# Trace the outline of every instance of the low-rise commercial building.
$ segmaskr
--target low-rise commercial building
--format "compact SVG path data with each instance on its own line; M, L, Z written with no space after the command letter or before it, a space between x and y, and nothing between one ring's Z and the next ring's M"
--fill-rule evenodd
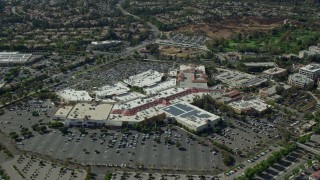
M318 46L310 46L308 50L305 50L299 51L299 58L307 58L311 56L318 56L319 58L320 54L320 47Z
M68 103L86 102L91 102L93 99L89 94L87 91L83 91L71 89L65 89L67 90L59 91L57 94L61 99L63 102Z
M127 80L126 78L123 82L131 86L143 87L147 87L152 86L160 82L163 76L164 75L156 71L152 70L148 70L148 71L136 75L130 76Z
M188 65L180 65L180 69L178 74L177 77L177 84L179 87L186 88L201 88L205 89L207 88L208 76L205 72L205 67L203 66L199 66L192 64Z
M113 85L110 85L104 86L100 88L96 91L95 91L97 98L101 99L105 99L106 97L110 97L112 96L124 94L131 90L126 85L126 84L119 82Z
M0 52L0 66L10 66L23 65L27 65L32 63L36 61L41 59L42 57L41 55L33 56L32 54L28 54L16 52Z
M115 40L108 40L106 41L97 41L91 42L92 47L96 50L101 50L115 46L119 45L123 42Z
M314 85L314 80L304 75L297 73L290 75L288 79L288 83L289 85L305 89L312 89Z
M320 64L312 63L314 64L310 64L305 66L301 68L300 67L299 74L300 74L304 75L311 79L316 80L320 78Z
M203 131L203 130L214 126L221 119L220 117L208 112L201 109L197 107L182 101L177 103L167 106L161 109L167 114L168 119L169 118L173 118L179 123L187 128L196 132Z
M277 67L273 67L275 68L268 69L264 71L263 72L264 77L265 77L269 79L278 78L282 76L285 76L287 71L288 70L281 68Z
M260 99L250 99L248 100L243 100L232 102L228 105L238 114L243 114L256 115L260 115L269 110L270 106Z

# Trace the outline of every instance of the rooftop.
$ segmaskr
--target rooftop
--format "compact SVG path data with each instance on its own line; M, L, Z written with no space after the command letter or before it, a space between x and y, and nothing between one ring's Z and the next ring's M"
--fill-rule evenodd
M146 88L144 88L144 92L145 91L147 95L157 94L159 92L176 86L176 79L169 79L169 80L150 86Z
M254 67L277 67L277 64L273 62L247 62L249 63L244 63L245 66Z
M0 63L5 63L9 62L16 63L26 62L31 58L32 54L24 54L17 52L0 52Z
M124 80L125 83L130 85L133 86L143 87L155 85L157 83L161 81L163 75L160 73L156 71L152 70L148 70L148 71L135 75L129 77L128 79Z
M205 72L205 66L202 65L200 66L194 64L190 64L186 65L182 64L181 66L180 64L180 71L185 71L186 70L193 69Z
M123 94L122 94L114 97L114 99L120 102L126 102L136 99L146 97L145 95L135 92L131 92Z
M320 71L320 64L319 64L313 63L315 64L310 64L305 66L300 69L302 70L311 72L315 72Z
M269 105L267 104L263 101L259 99L252 99L248 100L243 100L232 102L228 105L236 109L247 110L252 108L259 112L261 112L269 108Z
M269 75L273 75L282 73L286 72L286 69L281 68L277 67L273 67L275 68L268 69L262 72Z
M90 101L94 98L91 98L91 97L87 91L80 91L72 89L67 89L62 91L61 91L57 93L57 94L63 98L68 101Z
M177 79L179 87L187 88L191 87L200 88L207 88L207 81L208 77L205 72L205 66L199 66L192 64L188 64L190 65L180 65L180 71L178 75L177 74Z
M172 88L159 92L156 96L155 94L154 98L158 99L167 97L172 95L177 94L179 93L188 90L185 88Z
M103 45L117 43L121 43L121 41L113 40L107 40L105 41L95 41L90 43L93 45Z
M220 117L208 112L201 109L197 107L182 101L178 102L169 106L162 108L163 111L172 116L178 118L186 123L192 125L190 126L198 127L208 123L208 121L215 121L220 119Z
M153 101L155 100L152 98L137 98L139 99L134 99L134 100L123 103L119 103L114 105L113 109L115 110L119 109L120 110L131 109L142 105Z
M126 93L131 89L127 87L124 83L119 82L113 85L110 85L104 86L98 89L98 91L95 91L97 96L99 97L115 95L118 95Z
M73 106L65 106L60 108L59 108L55 114L54 116L57 117L66 118L71 110L72 110Z
M303 83L312 82L314 81L305 75L300 74L298 73L294 73L296 74L291 74L289 77L291 80Z
M68 116L68 119L88 120L106 120L108 117L111 111L113 105L109 104L102 104L94 105L87 103L77 103L70 112Z

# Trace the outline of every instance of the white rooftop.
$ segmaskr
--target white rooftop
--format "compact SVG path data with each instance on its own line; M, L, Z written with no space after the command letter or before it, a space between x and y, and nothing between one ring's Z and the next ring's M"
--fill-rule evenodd
M249 100L243 100L232 102L228 105L230 106L237 109L241 109L243 110L247 109L252 108L259 112L261 112L269 108L269 105L265 103L265 102L260 99L251 99Z
M61 91L57 93L57 94L63 98L68 101L91 101L93 98L92 99L87 91L79 91L72 89L67 89L62 91Z
M126 116L119 114L110 114L109 118L108 119L109 123L113 124L117 122L139 122L143 121L147 118L150 118L160 114L163 113L163 112L159 109L163 107L162 105L158 105L153 107L139 111L136 115L130 116Z
M170 115L171 117L175 117L184 122L194 127L198 127L202 126L208 122L206 121L216 121L220 119L220 117L190 104L182 101L176 103L169 106L167 106L161 109L165 112L165 113Z
M87 120L105 120L107 119L109 115L113 105L109 104L102 104L94 105L87 103L77 103L70 112L68 116L68 119Z
M72 110L73 106L66 106L59 108L55 114L54 117L66 118L71 110Z
M25 54L17 52L0 52L0 64L1 62L3 63L10 62L14 63L25 62L29 60L32 55L33 54Z
M151 86L161 81L161 79L163 75L160 73L156 71L152 70L148 70L148 71L135 75L129 77L128 79L124 80L125 83L131 85L131 86L135 86L142 87Z
M273 75L285 72L287 70L282 68L277 67L273 67L275 68L268 69L262 72L269 75Z
M171 88L160 92L156 95L153 97L157 99L163 98L179 93L187 90L187 88Z
M119 103L114 105L113 109L115 110L119 109L120 110L131 109L142 105L153 101L155 100L152 98L139 98L137 99L123 103Z
M146 97L145 95L135 92L130 92L128 93L122 94L115 97L113 98L116 100L120 102L126 102L136 99Z
M93 45L99 45L110 44L117 43L121 43L121 41L113 40L108 40L104 41L94 41L90 43Z
M176 86L176 79L169 79L169 80L150 86L146 88L144 88L144 92L145 91L147 95L151 95L156 94L161 91L171 88Z
M204 72L205 72L205 66L201 65L200 66L192 64L187 65L183 64L181 65L180 66L180 71L182 71L187 70L191 68L196 68L194 69L200 70Z
M297 73L293 73L295 74L291 74L289 77L291 80L305 84L306 83L313 82L313 79L311 79L305 75L304 75Z
M273 62L247 62L249 63L244 63L245 66L256 67L277 67L277 64Z
M217 79L224 83L228 84L233 87L240 85L243 85L241 84L245 83L251 79L255 79L256 77L257 76L245 73L239 71L223 69L218 69L223 72L220 73L220 74L215 77Z
M101 98L101 97L114 95L118 95L126 93L131 89L127 87L124 83L119 82L113 85L107 85L102 87L97 90L99 91L95 91L97 96Z
M314 64L310 64L303 67L300 69L302 70L310 72L315 72L320 71L320 64L312 63Z

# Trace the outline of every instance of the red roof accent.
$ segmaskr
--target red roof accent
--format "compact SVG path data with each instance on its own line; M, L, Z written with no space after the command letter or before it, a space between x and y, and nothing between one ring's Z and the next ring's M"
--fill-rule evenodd
M240 92L238 90L234 90L229 92L226 94L226 95L231 98L232 97L239 95L240 95Z
M310 176L315 179L319 179L320 177L320 170L319 170L315 172Z

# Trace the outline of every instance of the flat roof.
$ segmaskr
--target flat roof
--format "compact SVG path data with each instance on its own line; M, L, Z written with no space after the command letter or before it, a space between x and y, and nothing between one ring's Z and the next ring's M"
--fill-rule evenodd
M250 79L247 79L249 80L240 83L239 85L244 86L242 87L247 87L258 86L262 84L263 83L267 82L268 80L264 78L254 78Z
M126 93L131 90L125 85L127 84L121 83L123 82L119 82L113 85L107 85L100 88L96 91L95 90L96 95L101 97L104 96L118 95Z
M104 45L116 43L121 43L121 41L115 40L107 40L105 41L94 41L90 43L93 45Z
M181 101L166 107L162 108L162 111L174 117L178 118L188 124L192 126L197 127L207 124L208 121L215 121L220 119L220 117L211 113L210 113L188 103Z
M300 69L302 70L310 72L315 72L320 71L320 64L312 63L314 64L310 64L303 67Z
M249 63L244 63L245 66L254 67L277 67L277 64L273 62L247 62Z
M286 72L286 69L281 68L277 67L273 67L275 68L268 69L262 72L266 74L273 75L278 74Z
M71 89L65 89L67 90L59 91L57 94L63 98L69 101L90 101L94 98L91 98L91 97L87 91L83 91Z
M122 110L131 109L137 107L150 102L154 101L154 99L152 98L137 98L139 99L134 99L134 100L122 103L115 104L113 108L115 110L120 109L118 110Z
M255 78L257 77L254 75L249 74L233 70L221 69L218 70L222 71L224 71L215 77L215 78L221 81L222 82L227 84L233 87L238 86L250 86L255 85L261 81L265 81L259 78Z
M300 73L295 73L293 74L292 74L288 77L292 80L298 82L305 83L310 82L314 82L313 79L310 78L305 75L299 74Z
M77 103L70 112L67 118L69 119L86 120L106 120L108 117L112 109L113 105L111 104L103 104L93 105L89 103Z
M139 122L143 121L147 118L150 118L163 113L164 112L158 110L163 107L162 105L158 105L147 109L142 110L136 113L135 115L131 116L127 116L120 114L110 114L108 121L113 122Z
M205 71L205 66L203 65L187 64L186 66L186 64L182 64L181 66L180 64L180 71L182 71L187 70L192 68L203 71L204 73Z
M7 62L14 63L22 63L26 62L31 58L32 54L25 54L17 52L0 52L0 63L9 63Z
M135 92L130 92L128 93L122 94L114 97L114 99L121 102L125 102L140 98L142 98L146 97L145 95Z
M131 76L127 79L122 82L124 82L129 85L134 86L142 87L151 86L161 81L163 75L157 71L151 70L149 70L142 73L135 75Z
M260 112L261 112L269 108L269 105L267 104L263 101L259 99L252 99L248 100L243 100L232 102L228 105L230 106L237 109L241 109L243 110L252 108Z
M173 87L175 88L171 88L157 93L154 97L154 98L158 99L167 97L172 95L177 94L179 93L187 90L187 88L181 88Z
M176 86L176 79L172 79L174 78L168 80L164 82L163 82L150 86L146 88L144 88L144 92L145 91L147 95L157 94L159 92Z
M72 110L73 106L66 106L59 108L55 114L54 116L57 117L67 118L68 115L71 110Z

